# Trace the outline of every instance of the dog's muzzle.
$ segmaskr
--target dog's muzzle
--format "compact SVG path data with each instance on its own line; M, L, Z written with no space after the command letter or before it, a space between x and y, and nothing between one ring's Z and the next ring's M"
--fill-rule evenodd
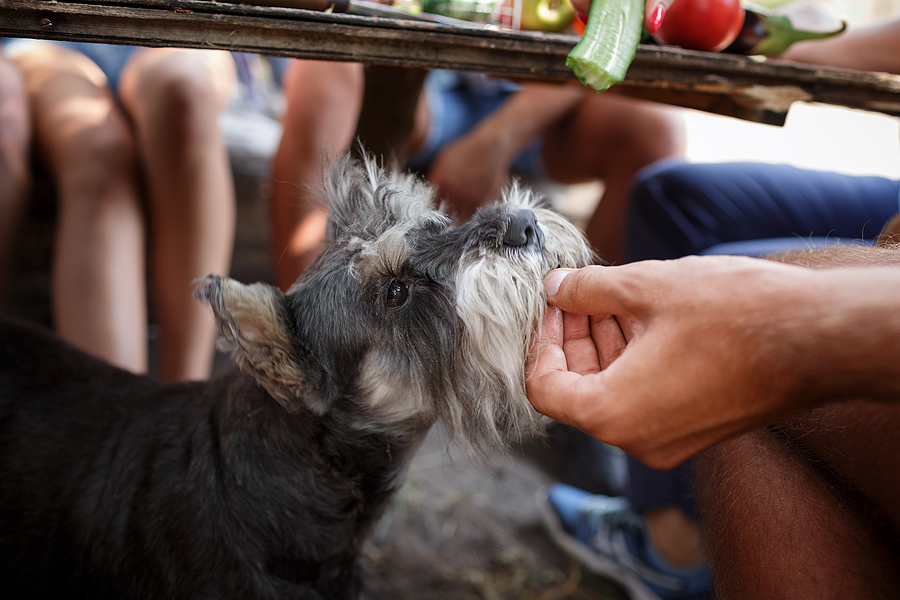
M540 251L544 245L544 236L543 232L538 224L537 218L533 211L527 209L523 209L509 215L505 234L502 242L509 247Z

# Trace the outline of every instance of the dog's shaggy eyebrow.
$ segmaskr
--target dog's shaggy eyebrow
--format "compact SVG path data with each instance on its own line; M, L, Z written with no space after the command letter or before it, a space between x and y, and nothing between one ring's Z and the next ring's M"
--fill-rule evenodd
M355 237L348 246L354 254L351 260L351 267L363 280L383 275L400 273L408 261L411 251L409 235L412 228L407 224L400 224L390 227L374 240L367 241Z

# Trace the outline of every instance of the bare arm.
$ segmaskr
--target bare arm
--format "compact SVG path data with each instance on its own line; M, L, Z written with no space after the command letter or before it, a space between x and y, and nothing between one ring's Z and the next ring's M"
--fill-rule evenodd
M589 91L585 87L573 85L530 84L524 86L468 133L441 150L429 172L428 179L437 186L440 196L447 200L460 216L468 217L485 201L492 199L506 181L511 164L522 150L548 127L562 118L579 104Z
M833 38L795 43L784 53L783 58L802 62L862 70L900 73L900 19L882 24L849 29L846 33Z
M497 138L498 150L508 156L515 156L548 127L555 123L580 103L588 92L582 86L570 85L540 84L526 84L497 110L479 124L471 134Z
M690 257L673 261L651 261L618 267L589 267L567 274L550 302L563 310L549 310L527 382L530 400L538 411L577 427L607 443L618 446L654 468L670 467L712 444L827 402L857 398L900 399L900 267L883 267L816 270L755 259L728 257ZM558 272L547 279L550 289L557 284Z

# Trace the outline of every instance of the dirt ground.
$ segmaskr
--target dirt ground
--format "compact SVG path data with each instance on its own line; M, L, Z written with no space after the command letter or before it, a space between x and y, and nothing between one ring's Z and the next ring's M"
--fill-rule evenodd
M565 474L564 454L551 437L515 448L508 454L496 454L486 462L460 454L448 445L439 427L434 429L412 464L406 483L375 530L365 550L366 600L413 599L451 600L550 599L619 599L628 597L611 583L583 572L555 546L543 530L535 499L537 490L560 478L553 475L554 467Z

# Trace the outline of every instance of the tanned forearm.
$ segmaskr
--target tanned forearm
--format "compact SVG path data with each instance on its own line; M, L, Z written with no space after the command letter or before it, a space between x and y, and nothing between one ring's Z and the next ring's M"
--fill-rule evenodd
M881 24L850 29L845 33L833 38L796 43L784 53L783 58L796 61L822 65L861 70L900 73L900 20Z
M498 151L510 157L514 157L545 130L575 108L583 99L588 91L581 85L528 84L523 87L476 127L471 134L488 136L496 141Z
M777 260L825 270L815 275L815 283L809 290L809 309L804 323L797 323L804 330L796 333L807 339L808 357L796 357L815 374L809 383L809 393L820 393L823 397L838 400L858 398L900 400L900 311L897 306L900 295L900 252L893 249L863 248L839 246L821 250L789 253L779 256Z

